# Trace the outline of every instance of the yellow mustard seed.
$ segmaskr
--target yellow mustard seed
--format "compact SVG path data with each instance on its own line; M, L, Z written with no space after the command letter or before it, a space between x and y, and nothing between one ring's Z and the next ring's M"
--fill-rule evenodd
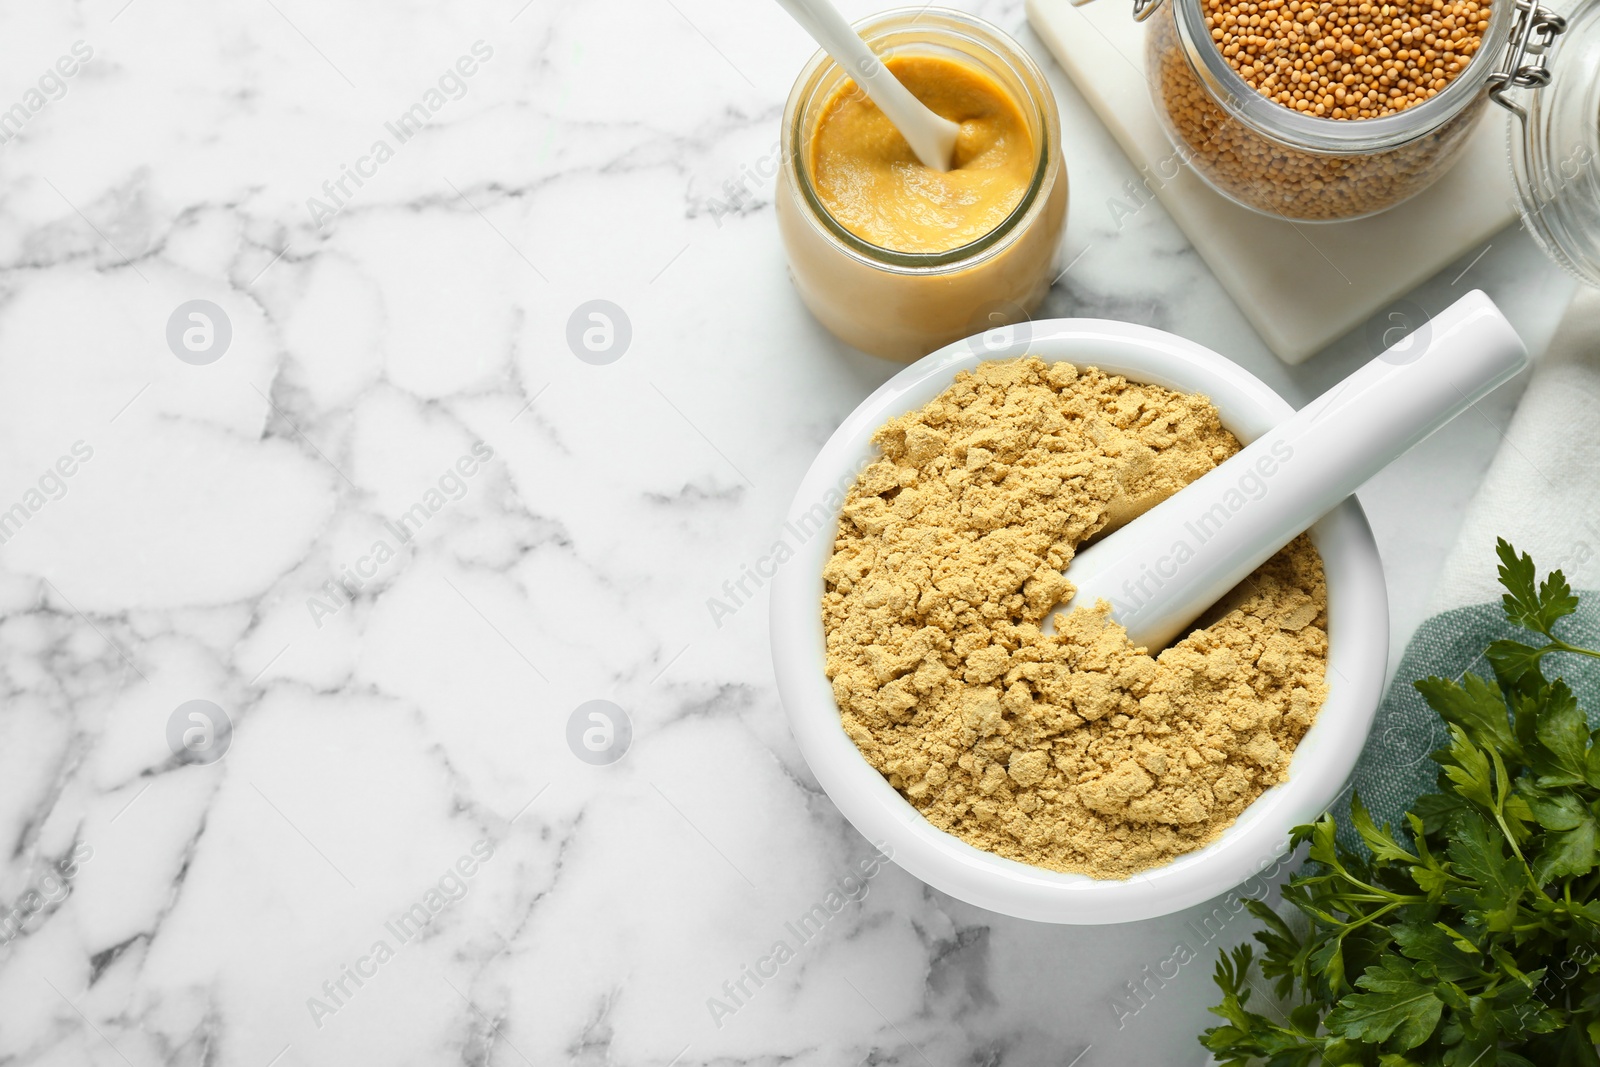
M1388 116L1427 100L1443 89L1479 48L1488 23L1489 0L1418 0L1375 8L1371 3L1244 3L1237 0L1206 0L1206 23L1221 54L1252 88L1286 107L1339 119L1361 119ZM1296 60L1292 68L1305 77L1279 77L1291 67L1287 57L1293 53L1309 59L1310 68ZM1382 59L1381 67L1359 61L1370 54ZM1328 92L1331 85L1344 91Z

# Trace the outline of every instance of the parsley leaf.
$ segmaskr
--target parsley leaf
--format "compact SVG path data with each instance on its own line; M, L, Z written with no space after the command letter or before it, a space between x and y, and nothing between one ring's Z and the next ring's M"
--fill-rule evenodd
M1530 755L1530 764L1539 775L1539 784L1543 786L1571 786L1583 783L1587 778L1586 756L1589 745L1589 733L1586 716L1579 707L1575 696L1563 680L1558 678L1546 688L1543 703L1535 721L1535 735L1543 749L1534 748Z
M1553 638L1552 629L1556 621L1575 612L1579 602L1560 571L1551 572L1535 589L1536 568L1529 554L1517 555L1514 549L1503 537L1497 540L1496 552L1501 562L1498 572L1501 584L1507 591L1502 598L1506 618L1512 623Z
M1368 992L1354 994L1343 999L1327 1017L1329 1033L1381 1045L1393 1035L1395 1048L1404 1051L1422 1044L1438 1025L1444 1006L1429 982L1406 960L1389 957L1360 977L1356 984Z
M1520 746L1512 731L1505 698L1497 685L1468 672L1461 683L1434 677L1419 680L1415 686L1430 706L1447 723L1460 728L1472 743L1497 750L1509 755L1520 751Z
M1502 639L1490 644L1485 653L1492 665L1498 678L1509 684L1513 684L1538 671L1543 656L1548 649L1541 647L1537 648L1517 641Z
M1419 862L1415 856L1397 843L1387 826L1381 830L1376 827L1361 799L1357 796L1352 799L1351 817L1354 828L1377 860L1393 860L1410 863Z
M1448 893L1446 898L1459 909L1464 924L1494 933L1509 932L1517 917L1517 906L1527 884L1520 876L1518 861L1507 854L1505 838L1496 832L1491 824L1475 812L1468 812L1456 820L1447 852L1455 872L1467 880L1467 884Z

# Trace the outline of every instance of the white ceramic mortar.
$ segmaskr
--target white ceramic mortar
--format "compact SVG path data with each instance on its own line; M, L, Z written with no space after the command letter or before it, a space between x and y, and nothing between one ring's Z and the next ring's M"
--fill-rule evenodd
M1125 880L1101 880L1034 867L977 849L931 825L869 765L845 733L827 677L821 612L822 570L832 551L843 489L877 452L869 437L888 419L923 407L947 387L956 373L988 360L1035 355L1049 362L1064 361L1211 398L1225 427L1245 444L1288 417L1294 409L1256 377L1205 347L1152 328L1107 320L1063 319L1031 323L950 345L904 369L862 402L826 443L803 480L789 514L789 541L799 545L771 582L771 634L776 677L792 731L816 778L851 823L913 875L942 891L980 907L1029 920L1082 924L1129 922L1178 911L1220 895L1268 868L1286 851L1291 827L1315 819L1335 800L1362 751L1382 691L1388 648L1388 606L1379 555L1364 513L1352 497L1312 527L1311 536L1324 561L1329 597L1328 699L1292 757L1287 781L1266 791L1211 845Z

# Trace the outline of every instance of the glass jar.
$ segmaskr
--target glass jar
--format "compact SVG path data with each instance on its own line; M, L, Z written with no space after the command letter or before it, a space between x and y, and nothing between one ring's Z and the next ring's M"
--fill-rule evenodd
M977 69L1012 97L1026 121L1037 157L1030 183L1018 204L997 227L972 242L945 252L907 253L870 244L841 226L821 204L811 182L811 143L824 109L834 100L848 76L824 53L818 53L801 73L787 101L782 126L782 162L777 181L776 212L794 283L811 314L840 339L868 353L909 362L949 343L993 327L1020 321L1035 309L1049 289L1066 208L1067 178L1062 162L1059 119L1054 96L1040 68L1012 38L982 20L956 11L927 8L896 10L855 24L856 30L882 59L904 54L954 59Z
M1588 285L1600 285L1600 143L1600 2L1584 0L1565 21L1547 55L1549 66L1532 68L1542 72L1515 82L1528 91L1504 97L1514 113L1507 136L1523 224L1556 262Z
M1399 112L1375 118L1330 118L1297 111L1262 94L1232 68L1212 38L1202 0L1139 0L1135 17L1156 16L1146 39L1146 70L1157 112L1180 155L1208 184L1233 201L1266 215L1304 222L1348 220L1381 212L1415 195L1439 178L1458 157L1491 98L1497 57L1504 53L1517 25L1517 0L1491 0L1487 30L1465 67L1436 94Z

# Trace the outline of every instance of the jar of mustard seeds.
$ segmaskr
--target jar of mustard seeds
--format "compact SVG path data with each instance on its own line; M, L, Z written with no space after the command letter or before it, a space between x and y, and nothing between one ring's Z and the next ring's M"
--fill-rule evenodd
M859 350L908 362L954 341L1028 317L1049 290L1065 215L1067 190L1056 101L1040 68L1014 40L988 23L958 11L927 8L890 11L854 26L881 62L930 108L961 125L953 168L943 174L924 168L846 72L820 51L801 72L787 101L782 126L782 163L777 180L776 211L794 285L807 308L833 334Z
M1146 70L1156 110L1180 158L1223 196L1261 213L1299 222L1339 221L1377 214L1426 189L1455 163L1492 98L1501 101L1513 86L1538 86L1549 77L1543 54L1563 28L1563 20L1533 0L1136 0L1135 17L1152 21L1146 37Z

